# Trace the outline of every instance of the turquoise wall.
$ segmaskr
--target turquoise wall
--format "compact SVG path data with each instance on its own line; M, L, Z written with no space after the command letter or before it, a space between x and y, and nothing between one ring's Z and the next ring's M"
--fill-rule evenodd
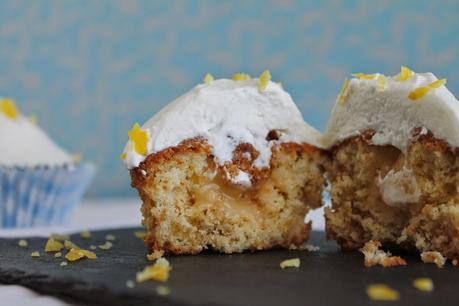
M319 129L324 130L330 108L344 78L353 72L381 72L394 75L402 64L418 71L430 71L449 79L449 88L459 96L459 1L449 1L258 1L36 1L0 1L0 94L15 97L23 112L36 115L39 121L60 144L97 164L100 172L89 194L93 196L130 196L135 194L129 186L129 178L118 157L127 138L127 131L135 121L143 122L172 99L201 81L207 71L221 78L242 70L256 76L266 68L270 69L274 79L283 83L303 112L305 119Z

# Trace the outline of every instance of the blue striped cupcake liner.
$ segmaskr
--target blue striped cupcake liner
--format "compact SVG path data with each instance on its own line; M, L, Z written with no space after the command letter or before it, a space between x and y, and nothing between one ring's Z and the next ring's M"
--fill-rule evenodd
M92 180L95 174L95 167L89 163L80 163L82 164L56 167L38 167L34 168L28 167L23 168L17 167L4 167L0 166L0 228L10 228L55 225L62 224L66 222L76 206L81 200L88 186Z

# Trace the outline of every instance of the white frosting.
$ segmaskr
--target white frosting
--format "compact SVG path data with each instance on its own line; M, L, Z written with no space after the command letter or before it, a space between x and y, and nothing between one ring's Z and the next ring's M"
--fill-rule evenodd
M269 82L264 92L258 89L258 79L239 81L220 79L204 84L200 84L162 109L141 127L148 132L147 155L178 145L181 141L199 136L205 138L212 147L216 162L221 165L232 159L232 154L237 145L243 143L251 143L260 154L253 164L258 167L269 167L269 162L271 155L271 146L275 143L290 141L299 142L304 142L320 147L320 133L304 122L301 114L289 94L283 90L281 86L273 82ZM129 140L124 150L125 155L124 162L129 169L136 167L147 157L137 153L133 148L133 143ZM281 131L281 135L278 141L266 141L266 135L273 129ZM250 181L247 174L242 172L233 179L242 184L246 184Z
M399 81L394 77L385 77L385 89L381 93L376 90L378 82L377 78L369 80L354 78L350 80L345 103L336 103L333 109L329 123L323 139L325 147L329 147L349 137L357 135L364 130L371 129L376 132L372 140L374 144L379 145L391 144L404 152L412 136L413 129L420 128L431 131L435 137L446 141L453 147L459 147L459 103L452 93L444 86L432 90L420 99L414 101L408 98L410 92L421 86L425 86L438 79L431 73L414 73L407 81Z
M396 172L392 170L388 172L384 178L380 178L378 182L379 189L383 200L387 205L392 206L398 206L402 204L411 203L417 203L421 195L421 192L417 184L416 179L411 169L403 168L401 170Z
M72 157L49 138L45 132L27 118L20 114L14 119L8 118L0 111L0 166L16 166L20 167L49 166L55 166L73 163Z

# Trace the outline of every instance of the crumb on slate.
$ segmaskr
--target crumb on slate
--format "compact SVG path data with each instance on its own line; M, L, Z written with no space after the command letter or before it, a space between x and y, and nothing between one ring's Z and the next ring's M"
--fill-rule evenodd
M148 260L153 261L157 259L162 257L164 255L164 251L162 250L154 250L151 254L147 254L147 256L146 256Z
M156 291L158 295L162 296L166 296L170 294L171 291L169 287L161 285L157 287L156 286Z
M365 267L371 267L376 265L380 265L386 267L403 266L407 264L405 260L398 256L392 256L390 252L386 252L379 249L381 247L381 243L376 240L371 240L366 243L360 251L364 254L364 263Z
M21 247L26 248L28 247L28 242L26 240L22 239L18 241L18 245Z
M161 257L161 258L157 259L155 263L146 267L145 267L143 271L137 273L136 280L139 283L144 282L148 280L152 280L164 282L168 280L171 267L169 263L165 258Z
M283 261L280 263L280 267L283 269L286 268L299 268L300 266L300 259L298 258L291 258L293 259L288 259Z
M366 290L367 292L368 297L372 300L385 301L394 301L399 300L400 296L399 292L385 284L373 284L368 286Z
M430 278L418 278L413 281L413 287L414 287L419 290L422 291L430 292L433 291L434 287L433 282Z
M440 252L436 251L426 251L421 253L421 258L424 263L433 263L437 265L437 267L442 268L444 265L446 261L446 260Z

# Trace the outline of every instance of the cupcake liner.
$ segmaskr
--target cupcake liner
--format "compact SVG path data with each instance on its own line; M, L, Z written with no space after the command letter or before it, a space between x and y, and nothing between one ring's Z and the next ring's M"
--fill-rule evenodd
M93 165L89 163L84 163L73 166L27 168L12 167L0 167L0 227L5 228L39 226L62 224L67 221L69 216L83 196L95 173L95 169Z

